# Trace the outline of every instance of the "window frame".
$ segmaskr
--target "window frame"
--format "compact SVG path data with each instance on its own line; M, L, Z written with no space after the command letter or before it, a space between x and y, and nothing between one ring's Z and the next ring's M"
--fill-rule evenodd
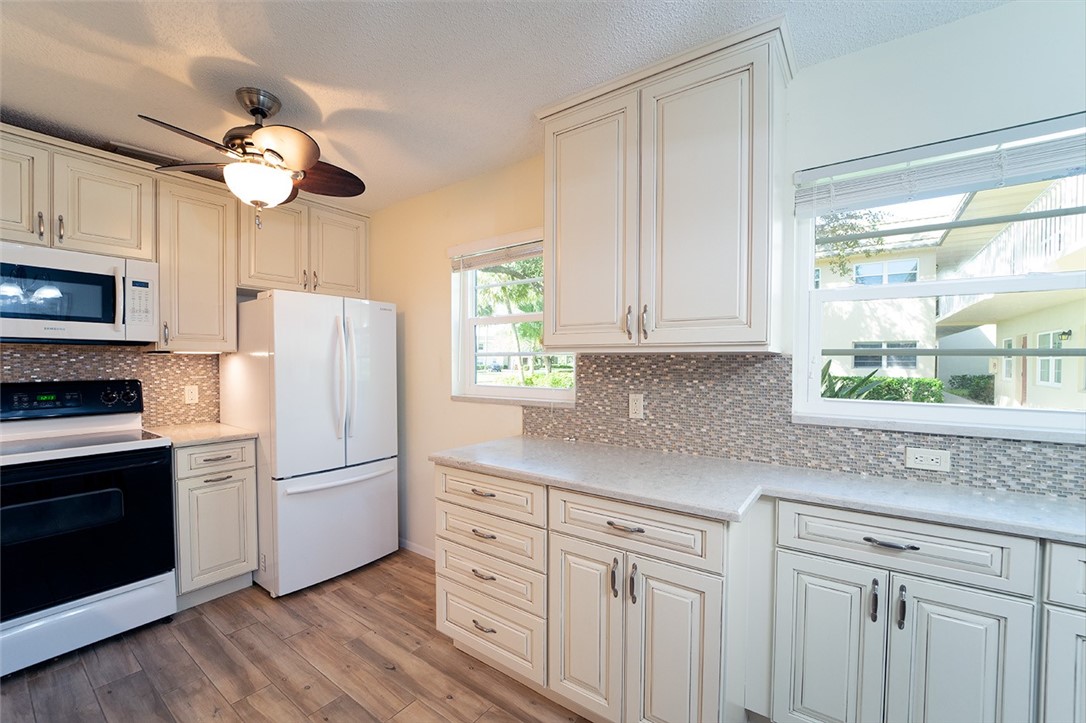
M878 261L864 261L858 262L853 265L853 271L852 280L854 285L868 285L872 286L885 285L910 284L915 283L920 280L920 265L919 258L901 258ZM904 281L890 281L889 263L913 262L915 269L909 273L915 275L915 279ZM868 283L861 283L856 280L860 278L858 271L860 266L873 266L877 264L881 266L881 279L878 284ZM873 274L865 274L863 278L874 278Z
M452 395L454 400L570 408L574 406L576 385L576 355L572 352L567 353L545 349L541 352L525 352L519 356L561 356L572 355L574 359L574 388L502 386L475 383L476 360L479 355L475 331L480 326L543 321L543 312L510 314L498 316L478 317L472 316L476 287L474 281L477 268L451 271L452 325ZM478 255L541 241L543 237L543 228L535 228L456 246L448 250L449 259ZM542 276L537 279L542 283Z

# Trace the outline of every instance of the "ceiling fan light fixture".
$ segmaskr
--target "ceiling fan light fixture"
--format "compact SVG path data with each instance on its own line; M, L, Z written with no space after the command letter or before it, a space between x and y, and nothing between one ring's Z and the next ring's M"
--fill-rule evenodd
M246 204L262 208L269 208L277 206L289 197L293 188L293 183L290 171L277 168L260 161L245 160L227 164L223 168L224 179L231 192Z

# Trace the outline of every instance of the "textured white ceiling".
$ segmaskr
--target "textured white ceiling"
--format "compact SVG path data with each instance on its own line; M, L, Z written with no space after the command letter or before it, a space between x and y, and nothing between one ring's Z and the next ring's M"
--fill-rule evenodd
M355 172L367 182L368 192L344 205L368 211L540 153L543 133L533 111L622 74L779 15L787 16L797 69L998 6L1004 0L544 0L501 0L362 2L24 2L5 0L0 4L0 106L4 121L97 145L113 140L188 160L218 162L217 153L137 119L137 112L153 116L216 140L246 117L233 98L236 87L257 86L277 94L284 106L274 121L305 129L322 145L323 159Z

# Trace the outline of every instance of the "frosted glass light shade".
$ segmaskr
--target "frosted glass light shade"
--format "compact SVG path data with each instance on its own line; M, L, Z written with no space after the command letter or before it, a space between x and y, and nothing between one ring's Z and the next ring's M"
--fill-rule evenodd
M290 173L256 161L241 161L228 164L223 168L225 182L233 194L247 204L260 207L269 208L279 205L290 195L293 185Z

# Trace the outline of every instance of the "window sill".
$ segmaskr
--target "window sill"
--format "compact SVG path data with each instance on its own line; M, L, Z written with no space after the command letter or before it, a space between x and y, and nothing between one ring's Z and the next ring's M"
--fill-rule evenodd
M926 433L930 434L1031 441L1086 445L1086 433L1081 429L1014 428L1016 427L974 425L958 423L879 419L792 413L792 424L798 424L869 429L898 432Z
M464 402L472 402L524 406L540 407L556 409L575 409L575 400L546 400L512 397L494 397L470 395L460 395L454 394L450 397L453 401Z

